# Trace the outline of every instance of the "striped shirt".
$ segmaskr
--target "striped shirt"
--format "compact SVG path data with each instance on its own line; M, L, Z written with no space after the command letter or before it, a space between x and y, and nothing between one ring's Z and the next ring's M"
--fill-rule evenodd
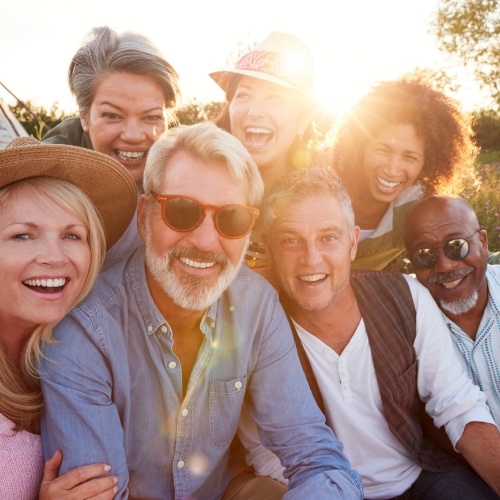
M475 340L472 339L446 316L445 320L452 333L452 337L459 352L464 365L470 377L487 395L489 408L500 430L500 266L494 266L488 265L486 275L488 287L488 302L482 317Z

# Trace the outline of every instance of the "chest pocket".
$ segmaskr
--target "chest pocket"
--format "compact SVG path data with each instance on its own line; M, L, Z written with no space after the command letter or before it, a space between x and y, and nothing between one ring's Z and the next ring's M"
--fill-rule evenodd
M213 446L217 448L221 448L229 445L236 434L246 389L247 380L246 376L229 381L210 380L209 399L210 439Z

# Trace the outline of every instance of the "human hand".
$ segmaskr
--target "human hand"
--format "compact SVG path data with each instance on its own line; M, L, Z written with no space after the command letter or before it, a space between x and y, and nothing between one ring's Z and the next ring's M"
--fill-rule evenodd
M39 500L80 500L84 499L103 500L113 499L117 490L116 485L117 480L116 476L104 475L112 469L110 465L99 463L82 466L76 468L59 477L58 476L58 471L62 461L62 451L58 450L45 464L43 477L39 494Z

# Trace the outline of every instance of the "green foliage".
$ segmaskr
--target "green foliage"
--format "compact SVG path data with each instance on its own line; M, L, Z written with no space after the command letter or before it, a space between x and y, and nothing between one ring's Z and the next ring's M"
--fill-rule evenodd
M490 91L493 98L500 107L500 45L499 41L500 33L500 3L496 0L440 0L436 18L431 27L438 40L438 47L442 50L457 57L462 64L472 67L479 82Z
M225 103L221 102L213 101L206 103L201 103L194 99L178 109L177 116L180 123L184 125L188 125L203 122L214 119L222 109Z
M473 185L468 187L461 195L467 199L474 209L478 217L481 227L487 231L490 251L495 252L500 250L500 194L498 188L500 184L500 163L486 163L478 165L478 181ZM493 155L500 159L500 151L492 152Z
M500 150L500 115L494 111L488 110L481 110L481 111L474 113L474 123L473 128L476 142L482 151ZM483 155L480 159L481 163L486 163L494 161L499 161L498 158L490 158Z
M25 103L19 102L15 105L9 107L12 112L17 118L28 134L40 140L43 135L62 121L67 118L74 116L74 112L69 114L59 109L59 105L56 101L49 110L41 106L36 106L30 100Z

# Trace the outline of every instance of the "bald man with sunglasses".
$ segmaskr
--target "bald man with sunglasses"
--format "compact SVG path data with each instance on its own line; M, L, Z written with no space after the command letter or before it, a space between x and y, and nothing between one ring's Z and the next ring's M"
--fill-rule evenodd
M482 230L474 210L466 200L460 197L434 196L417 204L407 216L404 227L404 242L417 279L428 289L440 308L463 363L470 377L487 395L488 405L498 427L500 427L500 267L487 264L489 256L486 230Z
M291 480L286 499L327 498L362 499L360 476L351 469L339 443L315 403L301 369L290 328L275 292L269 283L242 264L264 186L253 158L236 138L209 122L170 130L153 145L149 153L144 175L144 193L138 205L138 230L146 244L125 260L102 273L94 289L55 330L56 344L47 346L40 370L46 409L42 422L42 438L46 457L61 448L64 454L61 473L79 464L101 461L112 466L110 473L118 478L116 498L155 499L221 499L237 467L233 444L244 400L259 428L264 443L278 453Z

